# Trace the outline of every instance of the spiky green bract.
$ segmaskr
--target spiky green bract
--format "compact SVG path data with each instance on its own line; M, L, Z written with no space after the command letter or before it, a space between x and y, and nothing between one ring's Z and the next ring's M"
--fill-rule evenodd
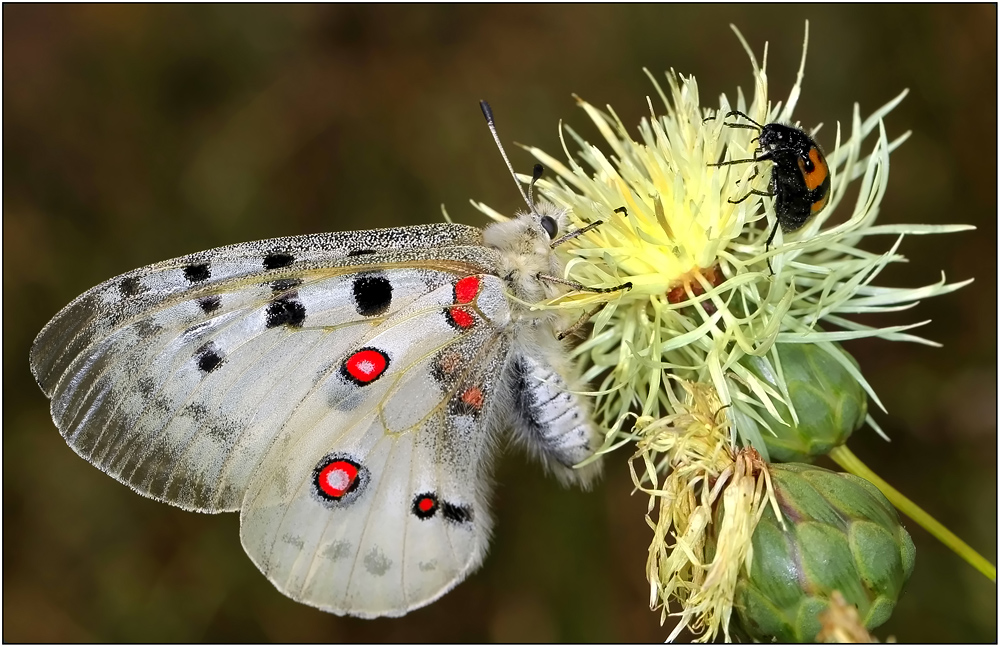
M804 464L789 463L770 465L771 481L786 525L784 530L771 510L766 508L752 538L753 555L749 576L744 571L737 583L734 603L739 627L754 639L764 642L813 642L821 628L820 615L828 609L833 591L839 591L848 603L856 606L867 629L882 625L889 617L914 566L915 549L908 533L901 525L894 509L876 487L861 478Z
M853 375L821 346L814 344L778 344L777 351L788 399L795 412L780 401L775 402L776 417L765 410L760 414L769 431L761 434L772 462L811 462L817 457L846 442L849 436L865 422L867 411L867 396L863 387ZM747 355L740 362L759 379L776 389L781 389L776 369L767 358ZM856 366L851 356L837 346L838 350Z

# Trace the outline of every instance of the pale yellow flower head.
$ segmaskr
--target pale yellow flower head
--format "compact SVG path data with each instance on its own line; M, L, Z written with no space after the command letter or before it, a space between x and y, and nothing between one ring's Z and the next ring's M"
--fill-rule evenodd
M738 89L734 100L721 95L717 107L703 107L695 79L669 71L665 91L647 70L660 100L647 99L650 116L641 121L635 139L609 106L604 112L581 99L577 100L604 139L602 147L588 143L568 126L560 125L566 163L537 148L525 147L556 177L538 182L544 198L567 210L576 228L600 221L604 223L559 247L566 260L565 279L590 287L610 287L630 282L632 289L603 295L576 290L538 307L585 311L607 304L595 317L592 336L575 350L588 367L587 377L599 384L597 413L608 429L629 412L655 417L672 412L669 376L712 385L728 408L736 439L752 444L768 458L760 436L771 428L759 413L765 411L780 419L773 402L788 400L775 345L785 343L819 344L860 381L877 405L881 405L855 366L833 341L869 336L932 343L903 331L927 322L879 329L851 321L850 314L907 309L924 297L946 293L965 284L938 283L918 289L876 287L872 282L887 264L907 260L896 251L904 236L965 230L968 226L876 225L889 174L889 155L910 133L889 141L882 120L906 95L905 91L863 121L857 105L845 134L839 124L824 138L832 184L825 209L792 234L779 233L765 254L765 243L774 223L773 199L755 196L733 205L751 189L767 190L770 162L719 167L709 164L754 156L756 131L726 127L725 113L737 109L762 124L777 122L794 125L793 112L799 98L806 57L804 48L798 76L786 101L773 103L768 93L767 46L760 66L743 37L734 28L750 59L754 91L749 99ZM738 361L746 354L766 357L776 378L777 389L754 376ZM896 235L895 244L883 254L860 249L862 239L878 235ZM855 205L841 204L850 186L860 184ZM504 218L485 205L473 203L493 218ZM835 213L841 224L828 224Z
M564 281L593 289L631 284L631 289L602 293L574 290L534 307L594 314L592 334L574 350L596 390L598 420L609 433L599 455L633 443L632 473L636 488L650 496L647 520L653 532L647 564L651 607L681 618L671 638L685 627L709 641L721 635L727 640L737 577L751 567L753 530L768 505L782 519L770 484L764 435L773 433L775 421L794 426L799 421L782 372L778 344L812 344L826 352L882 406L853 361L836 342L865 337L933 344L906 331L927 322L878 329L852 320L856 314L906 310L927 297L947 293L967 284L939 282L916 289L875 286L879 273L890 263L907 261L898 251L905 236L970 230L962 225L880 225L876 223L888 184L890 155L910 134L889 140L883 120L906 95L904 91L863 120L856 104L848 124L823 131L796 123L793 114L801 92L808 41L808 24L797 78L785 102L773 102L768 91L767 46L760 64L741 34L733 27L750 60L753 94L722 95L714 107L703 106L695 79L669 71L664 88L647 70L657 95L634 137L609 106L604 110L577 99L604 141L593 146L568 126L559 125L565 162L535 147L525 147L549 172L537 185L545 199L568 213L573 228L602 223L557 247L565 261ZM729 127L736 109L762 125L776 122L801 128L821 144L832 180L824 209L791 234L779 231L769 248L765 245L775 223L774 198L755 195L740 201L753 189L766 193L772 170L770 161L718 167L717 162L754 158L757 130ZM869 236L894 236L887 252L870 252L860 246ZM507 219L484 204L472 203L495 220ZM745 365L747 356L760 357L752 373ZM843 201L849 190L858 192L853 206ZM880 431L870 414L866 423Z

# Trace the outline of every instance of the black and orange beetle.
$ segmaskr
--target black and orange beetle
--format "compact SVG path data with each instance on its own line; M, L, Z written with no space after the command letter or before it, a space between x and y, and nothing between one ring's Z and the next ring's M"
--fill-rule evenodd
M773 162L769 192L752 189L739 200L728 200L733 204L738 204L752 195L774 197L776 222L766 242L765 251L769 248L779 225L784 232L796 231L825 207L830 190L830 173L824 154L816 142L805 132L798 128L777 123L759 124L740 111L730 111L725 117L739 116L754 124L723 123L727 127L753 129L760 133L756 139L758 146L753 158L716 163L709 166L720 166L767 161ZM758 175L756 168L751 179Z

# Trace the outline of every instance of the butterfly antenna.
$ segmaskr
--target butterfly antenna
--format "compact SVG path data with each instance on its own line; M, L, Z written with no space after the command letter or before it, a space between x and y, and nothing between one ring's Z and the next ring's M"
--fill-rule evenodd
M532 179L529 185L527 197L528 203L530 208L533 213L535 212L534 204L533 191L535 184L544 172L544 169L542 165L536 163L533 168Z
M480 100L480 106L498 148L519 191L532 213L534 213L534 207L528 194L526 194L521 183L518 179L502 145L496 129L495 122L492 111L489 105L486 101ZM534 185L534 178L531 184ZM540 164L536 166L540 169Z

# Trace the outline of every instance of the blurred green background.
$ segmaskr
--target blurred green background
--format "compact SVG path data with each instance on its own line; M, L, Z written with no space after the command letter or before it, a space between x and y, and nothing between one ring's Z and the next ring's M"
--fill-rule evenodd
M5 641L661 641L669 631L647 607L645 496L631 496L625 451L609 460L603 484L590 495L564 490L516 451L505 452L497 466L496 535L484 567L441 601L401 619L366 621L328 615L285 599L262 577L240 548L237 515L190 514L140 497L78 458L61 439L27 367L30 342L48 319L79 293L116 274L164 259L229 243L302 233L439 221L441 202L458 221L483 224L469 197L511 213L520 203L476 106L480 98L491 100L504 141L532 143L558 154L558 119L597 141L570 93L613 107L630 127L647 112L645 67L696 75L705 105L752 86L749 64L727 23L737 23L759 56L768 39L772 98L786 97L797 70L804 19L812 21L803 97L795 114L805 124L826 123L818 141L831 148L835 123L848 121L857 100L864 116L908 86L912 93L887 121L890 138L912 128L913 137L894 155L882 222L974 223L977 232L906 239L901 250L912 262L886 271L879 283L906 286L976 277L973 285L878 323L934 319L920 333L945 345L942 349L877 341L848 344L890 412L876 417L894 441L889 445L864 429L850 443L859 456L995 563L997 543L997 230L996 6L190 6L3 5L3 9L3 308L3 609ZM996 641L996 587L909 522L918 550L916 570L893 618L875 633L905 641ZM532 160L511 146L514 165L526 172Z

